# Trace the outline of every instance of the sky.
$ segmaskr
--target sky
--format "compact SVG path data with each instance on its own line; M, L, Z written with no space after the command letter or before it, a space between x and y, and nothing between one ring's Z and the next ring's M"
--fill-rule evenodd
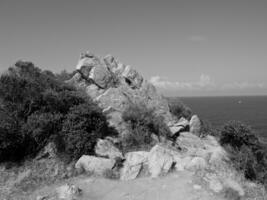
M40 68L59 72L64 69L70 71L74 70L80 54L87 50L101 56L112 54L125 64L129 64L136 69L165 95L170 96L212 96L235 95L267 95L267 0L177 0L173 1L159 0L67 0L0 0L0 73L20 59L31 61Z

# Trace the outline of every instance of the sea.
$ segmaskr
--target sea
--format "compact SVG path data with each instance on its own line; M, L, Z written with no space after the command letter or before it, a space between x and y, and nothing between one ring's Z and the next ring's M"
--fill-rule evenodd
M212 125L216 127L220 127L224 125L228 121L233 120L237 120L242 122L250 126L255 133L261 138L262 142L267 143L267 96L240 96L230 97L186 97L178 98L184 103L192 109L193 113L197 114L201 119L208 120Z

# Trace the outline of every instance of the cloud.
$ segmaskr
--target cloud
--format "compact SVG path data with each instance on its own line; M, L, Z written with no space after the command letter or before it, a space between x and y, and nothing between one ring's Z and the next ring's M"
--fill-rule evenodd
M235 82L233 83L227 83L222 85L221 89L224 90L234 90L239 89L237 90L253 89L263 89L267 86L265 84L260 82L258 83L242 82Z
M207 40L207 38L203 36L199 35L193 35L189 37L188 36L188 40L192 42L202 42Z
M169 81L168 78L161 77L159 76L155 76L151 77L149 81L155 86L160 89L170 90L185 91L227 91L244 90L263 89L267 89L267 85L264 83L260 82L256 83L246 82L238 82L219 84L215 83L210 76L205 74L201 74L199 80L191 82L189 82Z
M203 74L202 74L199 79L198 81L192 82L182 82L176 81L174 82L170 81L166 78L165 78L158 76L154 76L150 78L150 82L155 86L159 88L165 89L178 90L208 90L212 89L216 86L215 84L210 77L210 76Z

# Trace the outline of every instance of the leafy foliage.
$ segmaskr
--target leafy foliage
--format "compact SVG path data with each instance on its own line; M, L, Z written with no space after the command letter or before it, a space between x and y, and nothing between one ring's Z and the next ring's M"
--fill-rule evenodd
M74 158L79 158L83 154L93 154L93 150L98 138L103 138L104 136L117 134L112 128L108 127L107 121L103 115L101 110L92 102L87 102L82 104L72 107L67 115L62 128L62 136L64 143L65 147L65 151L69 154Z
M169 107L171 113L179 119L182 117L187 118L185 119L190 119L192 116L192 110L181 101L176 99L168 99Z
M131 105L124 111L123 116L123 120L128 123L128 125L131 131L132 132L128 133L123 142L123 146L128 148L129 149L133 149L144 148L153 144L154 139L153 136L160 140L161 137L168 137L170 134L169 129L162 118L154 113L152 109L147 108L144 104L140 103L140 104Z
M112 133L107 125L106 120L97 106L85 95L83 91L79 91L72 86L65 83L65 81L71 75L66 72L62 72L59 76L49 71L43 71L35 66L30 62L18 61L14 66L9 68L7 72L0 76L0 161L12 160L17 161L28 156L33 156L50 141L55 141L63 152L70 154L71 157L91 152L92 146L97 138ZM73 150L75 146L79 148L75 151Z
M228 152L230 152L233 163L236 168L244 173L245 177L251 180L255 180L263 183L267 188L267 152L264 148L263 144L261 144L259 139L252 131L249 127L242 123L237 121L231 121L226 123L222 129L220 135L220 143L225 147Z

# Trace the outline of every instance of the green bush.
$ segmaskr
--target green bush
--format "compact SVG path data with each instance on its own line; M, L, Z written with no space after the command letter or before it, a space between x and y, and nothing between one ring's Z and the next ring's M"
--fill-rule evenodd
M98 138L111 134L115 134L115 131L107 126L107 122L101 111L83 91L79 91L74 87L65 83L65 80L69 78L70 74L64 72L60 75L56 75L49 71L43 71L35 66L30 62L25 62L19 61L5 73L0 78L0 161L17 161L27 157L36 155L48 142L54 141L63 153L69 154L73 159L82 154L92 153L93 146Z
M27 148L27 154L32 154L34 155L43 147L50 141L52 140L52 137L59 133L61 129L63 116L61 114L55 113L41 113L37 112L29 116L26 122L22 127L22 131L27 141L26 142L28 143Z
M251 128L242 123L237 121L231 121L226 123L222 129L220 133L220 142L231 155L231 159L235 168L240 171L243 172L245 177L251 180L257 181L263 183L267 188L267 153L256 134L252 132Z
M154 140L153 136L158 138L156 139L160 140L163 137L169 137L170 135L170 131L166 124L164 122L163 118L155 114L152 109L147 108L144 104L135 105L131 104L124 112L123 115L123 119L128 125L131 132L126 135L123 141L123 147L128 150L131 149L135 149L145 148L150 146L154 144Z
M63 140L65 152L71 156L71 158L75 159L79 158L82 154L94 154L94 147L96 143L98 138L103 138L106 136L111 136L117 134L113 129L109 127L105 117L102 113L101 109L98 108L97 105L92 102L88 102L83 104L78 105L71 108L69 113L66 116L66 118L63 123L62 128L61 136Z
M201 120L201 124L200 135L202 137L208 136L206 135L218 136L218 134L219 134L217 129L214 127L213 126L209 121L205 120Z
M182 117L183 117L189 120L192 116L192 110L182 102L180 100L174 99L168 99L169 108L171 113L179 119Z
M234 148L238 149L238 150L244 145L251 146L256 145L260 142L259 141L256 135L252 133L252 132L251 128L244 124L238 121L231 121L227 123L226 123L221 131L220 138L221 145L222 144L229 144Z

